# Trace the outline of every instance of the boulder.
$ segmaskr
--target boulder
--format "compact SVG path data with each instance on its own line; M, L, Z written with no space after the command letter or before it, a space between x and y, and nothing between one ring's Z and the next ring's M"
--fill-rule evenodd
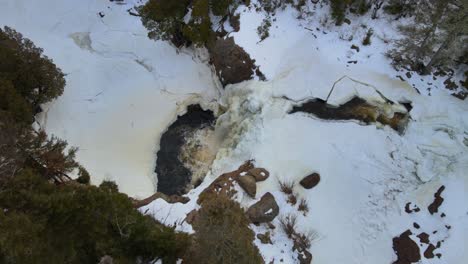
M250 56L243 48L236 44L233 37L228 37L226 38L220 38L216 40L213 47L209 49L210 53L210 60L213 65L220 80L223 85L239 83L243 81L252 79L256 68L255 64L255 60L251 59Z
M247 214L252 223L264 223L271 222L279 213L279 207L274 197L271 193L266 193L258 202L254 204L247 210Z
M248 175L250 175L254 177L257 182L266 180L269 176L270 175L268 171L266 169L262 168L254 168L248 171Z
M244 189L247 194L253 198L255 198L256 192L256 181L254 177L250 175L247 175L239 177L238 182L240 186Z
M313 173L303 178L300 182L301 186L302 186L306 189L311 189L317 185L320 181L320 175L317 173Z

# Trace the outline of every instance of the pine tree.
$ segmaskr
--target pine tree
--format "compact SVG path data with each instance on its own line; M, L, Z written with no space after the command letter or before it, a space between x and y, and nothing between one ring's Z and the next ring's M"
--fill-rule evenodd
M395 42L395 48L389 52L389 56L394 60L395 65L400 66L408 65L414 70L424 73L428 73L435 64L446 65L451 65L455 59L459 57L466 49L465 43L468 32L468 16L468 1L464 0L458 4L449 1L441 0L420 0L418 7L414 15L414 23L399 28L403 38Z
M22 37L22 35L9 27L5 27L2 31L0 27L0 79L6 80L10 81L17 93L25 99L30 105L33 110L41 104L48 102L62 94L65 84L64 74L55 65L51 60L42 54L43 50L35 46L31 40Z
M183 30L184 36L196 45L199 46L204 46L209 40L213 32L211 28L211 21L209 16L210 12L210 6L208 0L194 0L192 10L191 18L189 23L185 26Z

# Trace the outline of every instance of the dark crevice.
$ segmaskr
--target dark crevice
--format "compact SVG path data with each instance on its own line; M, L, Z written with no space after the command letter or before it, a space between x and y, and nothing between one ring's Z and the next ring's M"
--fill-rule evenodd
M185 114L178 117L176 121L170 125L166 132L162 136L160 140L160 149L157 153L156 169L155 170L158 178L157 191L168 195L179 194L184 194L187 187L191 181L192 173L179 158L181 152L186 141L186 137L193 132L213 125L215 121L215 116L211 110L204 110L198 105L189 105Z
M389 126L396 131L400 133L403 133L409 118L409 112L411 109L411 103L405 103L401 104L408 110L408 113L395 112L393 116L390 117L384 114L384 111L377 106L373 105L358 97L353 97L352 99L342 105L336 106L328 104L326 101L318 98L313 99L306 102L301 105L294 106L292 110L288 113L291 114L301 112L312 114L321 119L330 120L358 120L368 124L377 122ZM390 104L394 104L392 101Z

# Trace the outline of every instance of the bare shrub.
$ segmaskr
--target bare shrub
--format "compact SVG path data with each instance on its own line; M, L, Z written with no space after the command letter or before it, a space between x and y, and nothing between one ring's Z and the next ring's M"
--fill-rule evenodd
M296 230L297 224L297 216L293 214L289 214L280 218L280 224L282 229L286 234L293 242L293 251L297 251L298 255L298 259L300 263L310 263L312 260L312 254L308 251L313 241L317 240L319 236L317 232L314 230L304 233L299 232Z
M297 202L297 198L295 193L291 193L293 194L288 195L288 199L287 202L294 206L294 204L295 206Z
M309 212L309 208L307 202L307 200L303 198L301 198L299 202L298 209L299 211L303 212L304 216Z
M280 186L280 190L284 193L288 195L291 195L293 193L293 189L295 185L295 182L293 181L284 181L278 180L279 186Z
M291 214L289 214L285 216L281 216L279 220L280 221L280 225L282 229L286 234L289 237L287 238L292 238L295 233L296 233L297 217L298 216Z

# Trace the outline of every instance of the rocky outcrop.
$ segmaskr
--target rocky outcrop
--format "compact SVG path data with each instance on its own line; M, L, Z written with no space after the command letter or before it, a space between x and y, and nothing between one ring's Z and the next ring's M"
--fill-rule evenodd
M246 193L253 198L255 198L256 194L256 181L254 177L250 175L247 175L239 177L238 182L239 184Z
M271 222L279 213L279 207L274 197L271 193L266 193L258 202L253 205L247 210L247 214L250 220L254 223L264 223Z
M250 169L254 168L253 164L249 161L247 161L236 170L231 172L225 173L220 176L209 185L199 196L197 203L202 204L206 198L210 196L211 194L224 195L231 197L237 192L234 187L235 183L239 178L241 174L247 173Z
M219 77L223 85L238 83L252 78L256 69L255 62L244 49L237 45L232 37L221 38L216 41L213 47L209 49L210 53L211 62L214 66Z
M266 169L262 168L254 168L248 171L248 175L250 175L254 177L257 182L266 180L269 176L270 175L268 171Z
M300 185L306 189L311 189L315 187L320 181L320 175L317 173L313 173L305 177L300 181Z
M417 263L421 258L420 254L420 250L418 246L410 237L412 234L410 230L407 230L399 236L393 238L393 248L397 256L397 260L392 264L404 264Z

